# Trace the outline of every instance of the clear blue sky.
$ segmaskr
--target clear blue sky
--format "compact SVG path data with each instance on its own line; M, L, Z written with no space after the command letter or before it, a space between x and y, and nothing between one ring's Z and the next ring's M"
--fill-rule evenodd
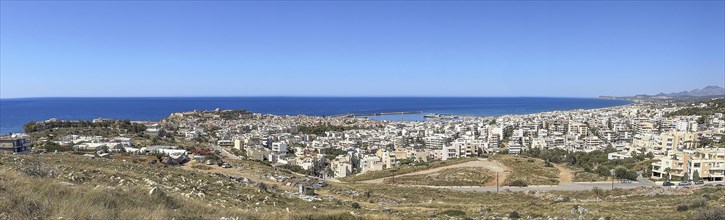
M602 95L626 95L680 91L725 84L725 6L723 1L659 1L531 2L239 2L139 2L98 2L68 1L12 2L2 1L0 6L0 97L117 96L524 96L591 97Z

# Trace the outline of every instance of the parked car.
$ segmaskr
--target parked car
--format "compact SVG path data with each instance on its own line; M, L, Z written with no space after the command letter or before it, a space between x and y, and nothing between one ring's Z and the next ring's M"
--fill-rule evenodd
M681 182L677 185L680 186L688 186L692 185L692 183L688 181L685 181Z
M697 185L703 185L704 183L704 181L703 180L699 180L694 183Z
M622 181L621 179L621 183L630 184L632 183L632 180L627 179L623 179Z
M675 184L671 182L667 181L663 183L663 186L675 186Z
M227 163L222 163L221 167L224 168L231 168L231 165Z

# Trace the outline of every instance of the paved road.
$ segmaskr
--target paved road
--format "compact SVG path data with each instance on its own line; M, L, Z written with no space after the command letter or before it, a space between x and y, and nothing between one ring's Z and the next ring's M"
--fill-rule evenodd
M567 183L558 185L540 186L516 187L508 187L510 186L499 187L499 191L509 190L512 191L525 191L529 190L544 191L585 191L590 190L596 187L603 189L612 189L612 182L591 182L593 183L585 182L587 183L578 182L576 183ZM447 188L453 190L459 191L476 192L496 192L497 190L495 186L482 186L478 187L435 187L438 188ZM640 187L656 187L656 185L648 183L637 182L629 183L624 183L614 182L614 188L623 189L630 189Z
M397 177L415 175L428 174L438 172L442 170L452 168L475 167L480 167L485 168L493 172L499 172L499 182L502 184L506 177L509 170L510 169L498 161L487 159L483 159L479 158L478 160L470 161L462 163L445 166L436 168L423 170L410 173L402 174L394 176ZM384 178L372 179L374 180L359 181L359 183L383 183L385 179L393 178L391 177L382 177ZM491 181L490 184L495 186L495 181Z

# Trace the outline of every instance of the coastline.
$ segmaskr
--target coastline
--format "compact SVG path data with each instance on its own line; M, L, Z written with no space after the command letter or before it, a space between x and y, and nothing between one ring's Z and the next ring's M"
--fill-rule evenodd
M444 98L440 97L424 98L418 97L396 98L378 98L374 97L358 98L321 98L317 97L301 98L280 97L276 98L255 97L251 98L236 98L220 97L211 98L76 98L3 99L0 115L0 133L21 132L25 123L56 118L62 120L90 120L98 118L106 118L120 120L147 121L160 121L172 113L197 110L230 109L244 109L256 113L278 115L302 115L322 117L368 117L375 121L374 117L383 117L387 120L397 120L405 117L409 121L423 119L424 114L434 114L467 117L493 117L509 115L521 115L560 111L603 108L630 105L637 102L629 100L604 100L592 98L485 98L457 97Z

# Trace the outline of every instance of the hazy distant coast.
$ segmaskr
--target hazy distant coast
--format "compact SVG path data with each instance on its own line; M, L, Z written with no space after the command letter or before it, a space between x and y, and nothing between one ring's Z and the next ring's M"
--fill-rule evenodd
M51 98L3 99L0 103L0 133L20 132L24 123L54 118L72 120L88 120L99 118L157 121L166 117L171 113L197 110L230 109L244 109L259 113L281 115L294 115L329 116L350 114L363 115L408 112L480 116L491 116L513 114L526 114L561 110L590 109L630 104L632 101L616 100L607 100L588 98L492 98L452 97L448 98L404 97L391 98L369 97L344 98L340 97L198 97L180 98Z

